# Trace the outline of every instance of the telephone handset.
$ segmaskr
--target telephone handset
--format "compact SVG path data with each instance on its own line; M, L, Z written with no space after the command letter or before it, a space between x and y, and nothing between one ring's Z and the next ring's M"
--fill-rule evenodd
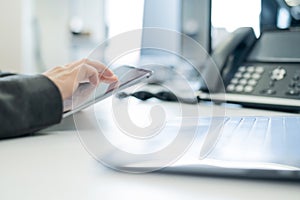
M206 85L209 86L209 92L220 92L220 84L222 84L217 76L221 73L223 80L230 77L226 77L230 71L234 69L234 65L238 65L249 51L252 46L256 40L256 37L252 28L248 27L243 27L236 30L231 34L221 43L217 47L213 52L211 56L213 62L209 61L203 72L203 76L209 78L206 78ZM218 72L215 71L217 66ZM213 65L215 66L208 66Z
M273 31L263 32L259 38L256 37L252 28L248 27L242 27L233 32L229 37L216 47L211 56L214 63L209 63L202 74L205 78L207 87L200 90L199 99L209 99L215 101L238 103L246 106L268 108L284 110L300 111L300 49L297 43L300 41L300 32L287 30L283 31ZM216 69L212 64L215 64L220 75L221 74L222 80L220 80ZM205 96L204 90L210 94ZM221 91L222 85L225 90ZM220 94L225 92L227 95Z

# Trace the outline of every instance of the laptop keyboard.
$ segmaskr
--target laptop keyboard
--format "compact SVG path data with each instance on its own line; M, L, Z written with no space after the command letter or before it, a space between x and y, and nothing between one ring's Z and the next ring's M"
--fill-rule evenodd
M231 117L224 120L217 140L211 148L211 150L207 157L213 159L232 161L249 161L256 162L258 161L274 163L290 165L300 167L300 117L292 117ZM212 132L209 134L216 134Z

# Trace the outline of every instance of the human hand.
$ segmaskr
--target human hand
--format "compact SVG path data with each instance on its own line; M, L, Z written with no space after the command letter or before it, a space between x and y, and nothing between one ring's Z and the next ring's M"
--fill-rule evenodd
M43 73L43 75L47 76L58 88L62 96L63 100L65 100L72 96L78 87L80 83L88 82L94 86L97 86L101 82L110 83L115 82L118 80L114 73L101 63L96 61L92 61L87 59L82 59L69 64L62 66L58 66L51 69Z

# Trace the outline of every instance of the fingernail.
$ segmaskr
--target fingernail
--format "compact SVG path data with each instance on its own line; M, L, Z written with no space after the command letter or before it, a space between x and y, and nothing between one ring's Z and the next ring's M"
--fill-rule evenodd
M103 76L107 79L111 79L118 80L118 77L117 76L113 74L112 76Z
M114 73L110 70L108 69L104 71L103 70L102 75L106 77L110 77L114 76Z

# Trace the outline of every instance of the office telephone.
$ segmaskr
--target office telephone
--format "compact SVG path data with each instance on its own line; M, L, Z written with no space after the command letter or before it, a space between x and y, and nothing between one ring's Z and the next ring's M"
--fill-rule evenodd
M263 32L259 38L256 37L252 28L248 27L242 27L235 31L214 50L211 56L214 62L221 74L222 80L218 80L212 66L207 66L203 75L210 78L206 78L207 83L210 87L209 95L199 92L199 99L209 99L215 101L223 101L237 103L246 106L268 108L283 110L287 110L300 111L300 31L294 30L287 30L267 31ZM226 95L222 94L221 87L223 83ZM205 88L201 88L201 91L205 91Z

